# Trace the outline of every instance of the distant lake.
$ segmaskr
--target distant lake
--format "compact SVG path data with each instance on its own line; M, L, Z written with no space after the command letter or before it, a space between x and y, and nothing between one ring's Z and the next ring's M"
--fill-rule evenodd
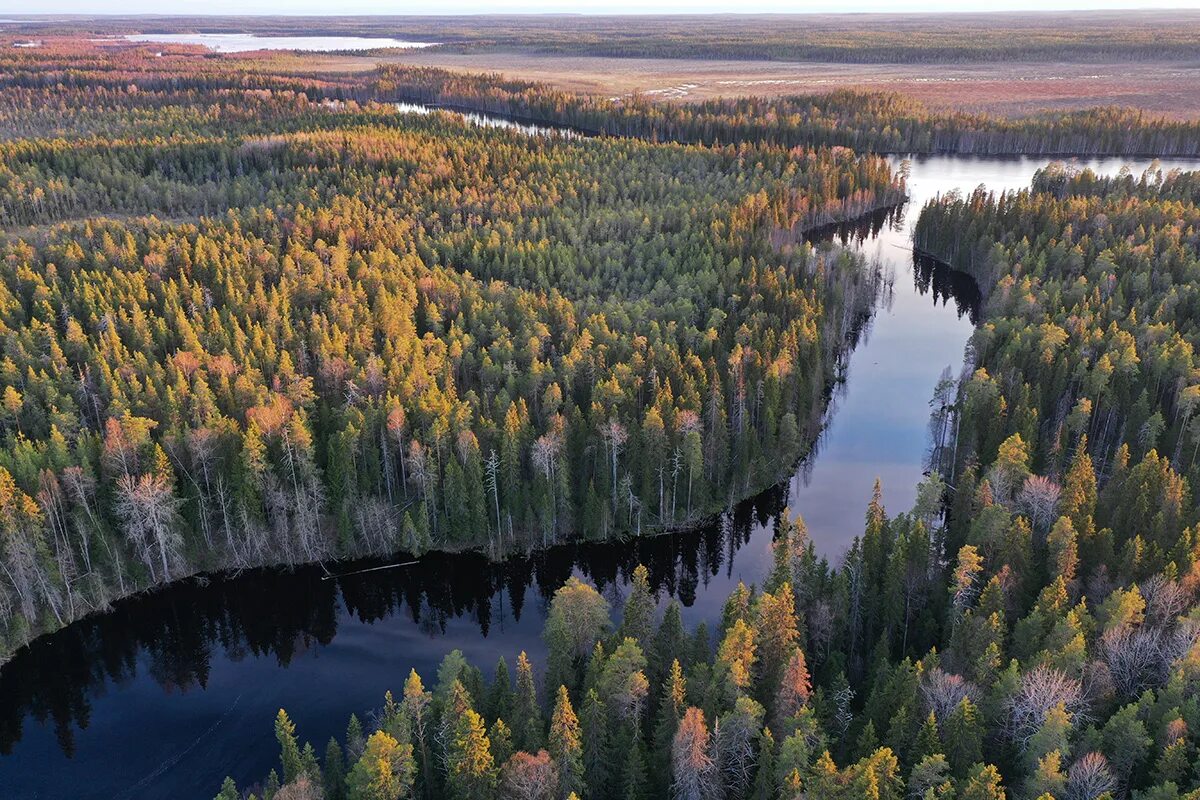
M372 38L349 36L263 36L239 33L197 33L181 34L154 33L148 34L125 35L125 39L132 42L148 42L182 44L199 44L221 53L230 53L263 50L341 51L356 50L371 50L383 48L401 48L412 49L428 47L438 43L397 40L393 38Z

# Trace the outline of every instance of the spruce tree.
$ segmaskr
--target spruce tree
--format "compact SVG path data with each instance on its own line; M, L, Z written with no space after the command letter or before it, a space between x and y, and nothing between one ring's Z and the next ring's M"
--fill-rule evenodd
M494 763L498 765L504 765L515 752L511 730L503 719L498 718L488 730L488 734Z
M544 739L542 713L538 701L532 666L526 654L523 650L519 655L517 665L516 693L512 717L512 726L514 743L519 750L535 753L544 745Z
M610 796L609 779L611 772L610 749L607 708L595 689L589 689L585 697L581 712L581 726L584 772L584 783L589 789L590 796L599 800Z
M976 764L982 761L983 728L976 706L967 698L963 698L944 724L942 739L945 745L945 754L955 775L964 776Z
M513 695L510 673L505 658L501 655L497 662L489 694L487 708L488 715L491 720L511 718Z
M326 800L343 800L345 793L345 782L346 770L342 749L334 737L330 737L326 747L323 765L323 771L325 795Z

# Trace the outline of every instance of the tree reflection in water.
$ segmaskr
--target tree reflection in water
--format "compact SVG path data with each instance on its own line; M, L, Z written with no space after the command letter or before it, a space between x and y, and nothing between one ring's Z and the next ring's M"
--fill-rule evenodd
M164 693L204 690L215 662L270 655L284 669L299 655L332 642L344 617L373 625L405 614L421 631L434 638L444 634L450 619L473 619L482 636L494 642L495 652L509 654L503 630L493 631L493 616L500 614L543 616L551 595L572 573L587 577L602 591L624 585L639 562L648 568L651 584L661 597L676 597L686 608L695 608L701 594L704 607L695 609L706 619L718 614L726 589L708 596L698 589L720 575L730 578L734 554L756 535L765 543L784 501L784 484L771 489L701 529L619 542L584 542L556 546L535 554L493 563L478 554L427 554L414 565L327 579L323 567L249 570L233 577L187 580L155 593L122 601L107 613L80 622L32 644L0 670L0 753L8 754L21 737L24 719L52 720L63 753L73 755L75 731L88 728L92 698L103 694L109 686L139 679L139 663ZM340 574L379 565L385 562L356 562L329 566ZM534 586L537 609L525 608L526 589Z

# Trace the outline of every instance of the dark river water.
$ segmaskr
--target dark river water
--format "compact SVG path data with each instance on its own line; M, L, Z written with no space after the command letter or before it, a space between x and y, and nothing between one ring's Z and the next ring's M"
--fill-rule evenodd
M431 683L443 654L456 647L488 674L497 658L526 650L537 664L545 652L539 636L550 594L572 573L588 577L618 608L631 568L645 562L660 599L679 598L687 624L718 619L724 600L737 581L760 582L769 568L773 520L785 505L804 517L819 551L836 562L861 529L874 480L883 481L885 504L893 514L912 506L928 443L929 399L944 368L958 372L977 311L978 291L969 277L913 259L910 234L921 205L935 194L984 186L997 191L1025 186L1045 160L930 157L912 161L908 205L868 223L826 234L881 260L894 274L894 287L847 361L846 380L835 390L825 431L795 477L734 510L707 529L621 544L567 546L497 565L475 555L428 556L411 566L327 580L321 568L251 571L232 579L188 582L119 604L112 612L42 638L0 669L0 799L212 798L227 773L242 784L262 778L278 759L271 726L277 709L287 708L301 735L321 750L328 737L342 734L351 711L362 715L379 706L385 689L400 690L411 667ZM1088 162L1103 172L1116 172L1124 160Z

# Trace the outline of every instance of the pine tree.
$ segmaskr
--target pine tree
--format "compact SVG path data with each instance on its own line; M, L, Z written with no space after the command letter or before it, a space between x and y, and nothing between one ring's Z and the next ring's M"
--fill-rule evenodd
M669 744L673 739L686 707L686 685L680 663L677 659L672 662L670 671L663 685L662 694L653 740L656 744L652 757L652 776L651 781L657 794L663 796L669 791L670 761L671 754Z
M277 715L275 723L275 736L280 747L283 772L283 783L290 783L296 780L302 773L302 758L295 734L295 726L289 718L285 710L280 709Z
M231 777L226 777L223 782L220 792L216 796L214 800L241 800L241 795L235 783Z
M616 638L619 642L627 638L634 638L644 650L649 643L653 620L654 606L654 599L651 593L648 578L648 571L644 565L639 564L634 570L631 578L630 593L625 602L621 624Z
M919 730L912 749L911 757L913 761L918 763L926 758L943 754L943 748L935 714L931 710Z
M667 605L651 645L647 653L650 678L655 685L661 685L664 680L672 662L677 660L686 668L688 664L688 644L682 621L680 606L677 600L672 599Z
M635 732L632 745L628 750L627 762L623 771L623 790L621 794L622 800L645 800L649 797L648 788L646 748L641 736Z
M361 723L356 714L352 714L347 727L346 742L346 754L349 760L357 761L365 748L366 740Z
M263 793L264 800L272 800L279 792L281 788L281 782L277 771L273 768L269 773L267 779L264 784Z
M775 593L763 593L755 604L756 618L755 631L756 639L758 684L761 697L765 700L773 699L780 691L780 685L789 660L800 638L794 604L794 593L790 583L784 582Z
M572 707L569 695L565 686L560 686L552 716L548 740L548 751L558 765L560 785L559 796L564 798L571 793L585 793L583 778L584 772L582 740L579 721Z
M1006 796L999 771L992 765L977 764L971 771L959 793L958 800L1005 800Z
M1052 750L1039 759L1033 771L1025 782L1025 795L1031 798L1037 798L1047 795L1054 797L1066 797L1067 777L1062 768L1062 756L1059 750Z
M922 798L929 800L953 800L954 794L954 785L949 776L949 766L944 756L939 753L921 759L913 768L909 778L908 785L910 796Z
M707 800L716 777L714 763L710 753L710 738L703 712L696 707L688 707L685 713L672 744L672 796L680 800Z
M408 724L413 736L422 792L425 797L430 797L433 790L435 780L429 742L429 707L432 702L432 695L425 690L419 674L413 668L405 682L402 704Z
M808 702L812 692L811 678L808 671L806 658L802 650L797 647L792 650L782 674L774 704L774 716L778 730L788 730L791 720Z
M867 758L878 749L879 740L875 728L873 720L868 720L860 733L855 745L855 751L860 758Z
M452 737L447 751L447 778L451 796L457 800L491 800L497 781L497 771L491 751L491 745L485 730L482 718L472 709L468 707L455 720Z
M363 753L349 773L346 783L348 800L397 800L408 795L413 785L416 770L413 758L413 747L409 744L402 744L383 731L378 731L369 736Z

